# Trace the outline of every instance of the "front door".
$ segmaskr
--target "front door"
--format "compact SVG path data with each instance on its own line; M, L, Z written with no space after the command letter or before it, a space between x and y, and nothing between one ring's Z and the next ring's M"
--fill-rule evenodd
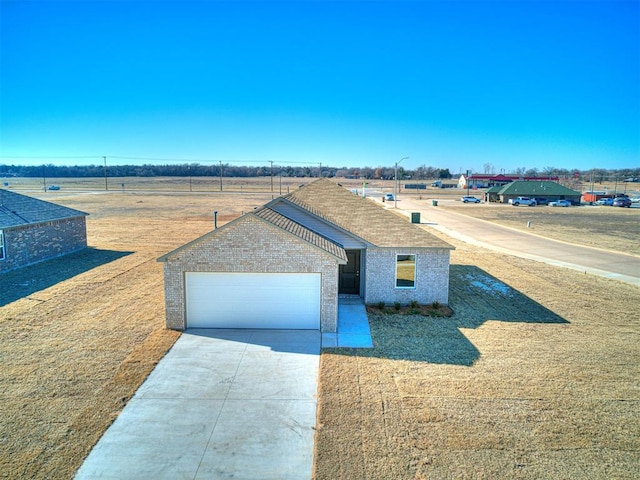
M359 295L360 291L360 250L346 250L348 264L339 266L339 294L352 294Z

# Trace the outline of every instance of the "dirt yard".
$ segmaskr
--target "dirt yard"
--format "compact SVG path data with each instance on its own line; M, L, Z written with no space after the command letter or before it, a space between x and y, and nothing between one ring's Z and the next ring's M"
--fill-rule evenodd
M640 346L639 287L487 251L453 241L457 248L452 257L450 305L455 313L452 318L388 315L370 316L374 350L329 349L322 352L315 480L343 478L390 479L556 479L579 478L602 479L631 479L640 478L640 393L638 389Z
M637 478L640 424L638 410L639 321L640 288L459 245L453 255L451 304L456 314L450 318L371 316L375 347L372 351L330 350L323 352L316 471L316 479L356 478ZM38 196L88 213L89 250L0 276L0 401L0 478L71 478L90 449L178 336L164 329L162 267L155 258L212 229L215 210L219 226L269 200L272 194L169 193L60 192ZM608 234L596 233L606 243Z

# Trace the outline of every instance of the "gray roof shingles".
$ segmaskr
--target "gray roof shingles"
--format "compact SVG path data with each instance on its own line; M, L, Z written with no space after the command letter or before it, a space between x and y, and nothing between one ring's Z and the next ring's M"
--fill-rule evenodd
M377 247L421 247L453 249L453 246L408 221L365 198L360 197L331 181L327 179L319 179L289 194L282 198L354 234Z
M86 213L66 207L49 202L13 192L4 189L0 189L0 229L20 226L68 218L71 218L88 215Z
M254 212L257 216L278 227L328 252L346 262L347 258L346 253L341 246L284 216L277 212L267 207L262 207Z

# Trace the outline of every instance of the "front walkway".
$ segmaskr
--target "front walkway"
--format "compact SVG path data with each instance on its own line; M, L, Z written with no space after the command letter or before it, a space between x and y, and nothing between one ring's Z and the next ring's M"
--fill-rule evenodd
M322 333L322 348L373 348L373 344L365 306L362 299L357 296L340 296L338 307L338 326L337 333Z

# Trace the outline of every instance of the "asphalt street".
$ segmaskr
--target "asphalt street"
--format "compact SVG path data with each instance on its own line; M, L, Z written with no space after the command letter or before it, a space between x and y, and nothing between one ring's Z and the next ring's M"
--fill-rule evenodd
M408 215L412 212L421 212L421 225L427 225L460 240L505 253L551 264L640 285L640 257L548 239L531 233L521 231L446 210L440 206L435 207L430 204L409 198L402 198L398 203L398 208Z

